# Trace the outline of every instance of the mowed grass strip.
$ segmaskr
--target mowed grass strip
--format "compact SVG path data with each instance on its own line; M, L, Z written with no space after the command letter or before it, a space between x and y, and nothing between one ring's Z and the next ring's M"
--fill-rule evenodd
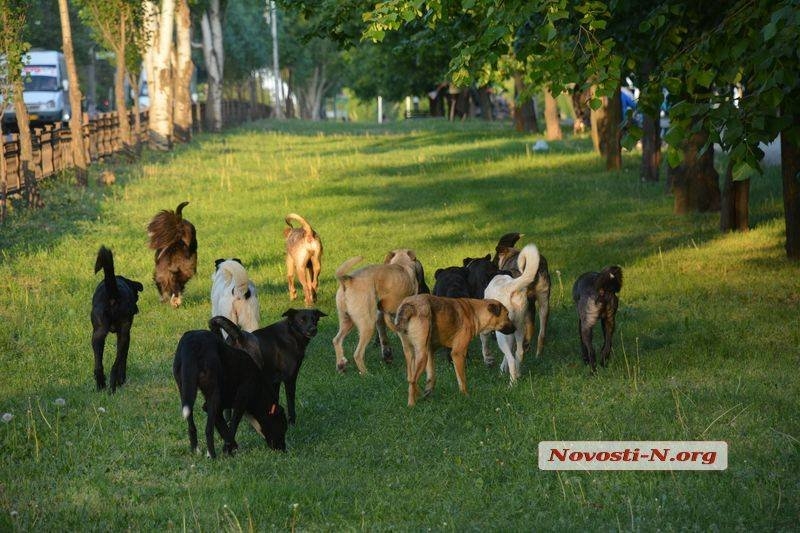
M514 134L507 124L420 122L384 125L287 123L264 122L216 136L205 135L169 154L147 154L140 164L116 167L117 185L78 190L65 180L45 185L45 211L15 210L0 234L0 411L14 417L0 425L0 530L458 530L561 530L794 529L800 510L798 380L800 288L797 267L784 260L780 179L774 169L752 183L752 230L747 234L719 235L717 214L675 217L662 184L639 183L637 156L626 156L622 172L606 173L586 138L553 143L547 154L528 149L537 137ZM415 248L432 287L434 270L492 252L499 236L510 231L524 232L522 243L535 242L548 260L553 282L550 325L544 356L527 355L519 385L510 389L507 377L483 366L477 340L471 347L467 371L469 396L460 396L452 369L440 354L436 392L413 409L407 409L404 365L398 337L391 337L396 363L386 367L372 344L367 353L368 375L337 374L331 340L337 330L334 269L350 256L362 255L366 264L380 262L390 248ZM238 455L213 461L191 454L171 369L173 351L183 331L206 328L213 260L240 257L259 290L263 324L275 322L290 305L285 284L283 217L290 212L302 213L320 234L325 247L319 308L329 314L311 343L298 385L298 424L289 430L287 454L271 453L250 427L240 428ZM729 468L723 472L539 472L537 442L553 440L724 440L729 444ZM101 243L113 249L117 273L145 283L132 333L127 383L115 395L94 391L89 317L91 296L102 275L91 272ZM581 362L571 287L578 274L610 264L621 264L625 275L611 365L592 376ZM153 254L147 249L145 226L154 213L189 199L184 215L198 227L199 267L178 311L160 303L152 282ZM106 371L113 362L115 339L110 335L106 350ZM356 341L355 331L345 342L349 360Z

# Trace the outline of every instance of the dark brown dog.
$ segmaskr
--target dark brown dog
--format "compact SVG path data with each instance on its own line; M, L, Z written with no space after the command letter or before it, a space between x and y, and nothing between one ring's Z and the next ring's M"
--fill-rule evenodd
M339 330L333 340L337 363L337 368L341 373L346 369L347 360L344 355L343 341L354 326L358 329L359 340L353 357L360 373L365 374L367 370L364 360L365 350L377 327L384 360L391 361L391 350L388 345L385 329L387 324L393 329L393 315L404 298L418 293L420 289L420 277L424 285L424 273L414 251L400 248L389 253L382 264L369 265L348 274L351 269L362 260L361 256L348 259L336 271L339 287L336 294L336 300L339 322Z
M530 310L529 319L526 325L524 338L525 342L524 350L526 351L535 332L534 315L535 303L538 303L539 311L539 333L537 341L536 356L542 355L549 315L549 304L551 284L547 261L544 256L540 255L538 272L527 292ZM517 233L508 233L501 237L496 248L496 253L492 260L500 270L509 271L513 277L519 277L521 273L516 261L521 251L513 247L523 234Z
M433 392L435 377L433 351L441 347L450 347L460 391L467 394L465 364L468 346L472 338L479 334L499 331L510 335L515 329L507 310L499 301L489 299L449 298L422 294L405 298L396 312L395 327L400 336L405 354L408 385L408 406L414 406L418 395L418 382L424 368L426 372L425 396Z
M284 220L289 227L284 229L284 235L286 243L286 266L288 287L290 300L294 300L297 296L294 281L296 275L303 289L304 300L305 306L312 306L317 300L317 294L321 269L321 260L323 249L320 237L305 219L298 214L290 213ZM294 228L291 224L292 220L299 222L302 227Z
M183 202L177 206L175 211L163 210L156 214L148 225L149 247L155 250L155 265L154 280L160 295L162 302L169 301L172 306L176 308L180 306L182 301L182 293L186 283L196 274L197 258L197 244L195 227L189 221L182 218L182 209L190 202Z
M110 384L112 392L126 381L127 358L130 342L130 332L135 314L139 311L137 304L139 292L143 291L143 285L139 282L115 275L112 251L101 245L95 264L95 274L102 269L104 273L104 281L97 286L93 296L91 318L93 328L92 343L94 355L94 373L97 389L103 389L106 385L103 363L103 355L106 337L110 332L117 333L117 345L116 358L110 374Z
M573 287L573 297L578 315L583 360L591 366L593 373L596 369L595 351L592 342L592 329L599 319L604 335L604 344L601 351L600 364L605 367L612 348L612 339L615 326L615 316L619 303L618 294L622 287L622 269L618 266L610 266L605 268L600 272L588 272L581 275L576 281Z

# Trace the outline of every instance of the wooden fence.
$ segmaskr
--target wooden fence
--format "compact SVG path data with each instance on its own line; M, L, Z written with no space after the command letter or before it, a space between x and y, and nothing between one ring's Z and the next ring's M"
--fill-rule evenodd
M73 166L71 150L71 133L68 123L58 123L35 129L32 133L33 156L32 167L33 176L37 182L41 181ZM120 152L123 148L119 135L119 122L117 112L100 114L88 121L83 128L88 161L94 162ZM20 154L19 134L8 134L3 137L0 165L0 201L4 201L9 196L21 193L26 186L23 176ZM271 107L262 104L252 105L248 102L234 101L223 101L222 111L224 127L234 126L247 121L268 118L271 114ZM193 105L193 130L198 131L204 129L205 115L205 103ZM148 125L148 112L144 111L140 113L140 127L139 142L146 142ZM134 132L134 114L132 110L127 117Z

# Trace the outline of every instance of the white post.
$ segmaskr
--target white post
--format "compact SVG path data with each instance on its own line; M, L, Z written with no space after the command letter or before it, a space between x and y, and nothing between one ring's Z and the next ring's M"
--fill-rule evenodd
M279 119L283 118L283 111L281 106L282 96L282 85L279 67L279 57L277 33L277 8L274 0L269 0L271 31L273 50L273 71L274 79L275 101L275 116Z
M383 123L383 101L382 96L378 96L378 123L381 124Z
M405 112L406 110L405 118L411 118L411 98L412 97L408 96L405 99Z

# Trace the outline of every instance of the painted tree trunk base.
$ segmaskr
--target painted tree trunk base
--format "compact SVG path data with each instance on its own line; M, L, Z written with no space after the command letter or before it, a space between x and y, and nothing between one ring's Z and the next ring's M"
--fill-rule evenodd
M168 151L172 149L172 139L152 130L148 130L148 143L150 148L157 151Z

